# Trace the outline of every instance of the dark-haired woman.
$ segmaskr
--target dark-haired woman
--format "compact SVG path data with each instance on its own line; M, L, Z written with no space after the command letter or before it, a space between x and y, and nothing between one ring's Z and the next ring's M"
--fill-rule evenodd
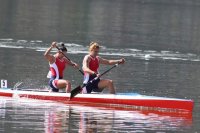
M63 77L64 70L68 65L73 66L73 67L78 68L78 66L77 64L73 62L68 60L63 54L65 54L67 52L67 48L66 48L63 43L59 51L54 55L50 54L50 50L51 52L52 48L55 48L57 44L56 42L52 42L51 46L48 48L44 54L45 57L48 61L50 66L50 70L48 76L50 78L49 85L52 89L53 92L58 92L60 88L61 89L66 88L66 92L69 93L71 89L71 84L68 80L64 80Z

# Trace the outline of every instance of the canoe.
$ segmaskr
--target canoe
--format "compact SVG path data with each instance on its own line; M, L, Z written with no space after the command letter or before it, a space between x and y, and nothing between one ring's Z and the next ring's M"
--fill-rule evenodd
M69 101L70 93L64 93L46 92L30 90L18 90L6 89L0 88L0 96L10 97L19 98L26 98L42 100L48 100L61 102L66 103L70 103L97 104L116 107L131 108L135 109L140 108L142 108L147 109L145 108L156 110L162 109L166 109L166 111L187 111L192 112L194 103L193 100L170 98L161 97L149 96L141 95L136 93L126 94L97 94L79 94L74 98L70 100Z

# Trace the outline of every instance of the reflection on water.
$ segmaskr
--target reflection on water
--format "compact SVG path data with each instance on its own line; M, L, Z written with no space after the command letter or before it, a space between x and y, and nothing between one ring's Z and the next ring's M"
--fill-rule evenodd
M43 55L44 50L50 45L49 43L55 40L65 42L71 54L68 54L71 59L81 65L85 53L88 52L87 47L90 41L97 41L104 45L100 54L104 57L109 58L118 58L125 55L127 63L121 66L109 73L105 78L113 79L115 83L117 92L129 93L134 92L140 93L148 95L193 99L195 103L193 115L194 119L193 128L191 132L196 132L200 130L200 114L199 116L200 108L200 70L199 72L200 58L199 52L200 50L200 1L196 0L83 0L16 0L0 0L0 71L0 79L8 79L8 87L13 87L16 82L23 82L21 88L46 88L48 81L46 77L49 68L48 63L44 60ZM63 105L49 105L44 107L33 102L34 104L24 102L20 103L8 100L1 104L0 115L1 113L0 132L13 132L29 132L31 131L44 132L44 126L47 127L44 116L58 113L57 121L63 121L62 128L56 129L69 132L78 132L81 116L80 111L76 112L77 109L71 108L71 115L68 107ZM126 119L118 118L119 114L126 114L127 111L123 112L115 111L109 113L104 109L98 109L94 108L91 110L100 110L104 112L95 114L97 122L90 122L91 117L89 115L94 113L86 113L85 125L93 127L97 127L96 131L102 131L101 128L107 131L109 124L112 123L112 130L118 132L125 132L132 128L136 132L148 131L156 132L155 130L163 132L185 130L188 117L178 116L173 116L166 114L159 114L156 112L152 112L145 114L139 111L131 112L140 116L142 118L137 118L129 114L133 119ZM73 69L68 69L65 73L65 78L71 81L72 85L76 86L82 82L82 76ZM109 119L105 120L101 113L105 112L111 115L105 114ZM55 124L52 123L49 130L55 129ZM111 122L108 124L103 124L102 120ZM100 72L104 71L107 68L102 66ZM66 117L69 112L70 118ZM157 119L162 117L163 120ZM35 103L36 107L32 107Z
M71 132L69 133L77 132L81 133L112 132L134 132L161 131L166 132L182 131L191 129L192 122L192 118L190 114L183 114L161 113L152 111L116 110L111 109L107 108L86 106L76 105L71 105L63 104L55 102L47 102L49 101L42 102L38 100L20 99L12 99L0 97L0 116L2 124L1 123L0 130L2 132L6 131L9 132L39 132L54 133ZM7 127L8 124L12 126Z

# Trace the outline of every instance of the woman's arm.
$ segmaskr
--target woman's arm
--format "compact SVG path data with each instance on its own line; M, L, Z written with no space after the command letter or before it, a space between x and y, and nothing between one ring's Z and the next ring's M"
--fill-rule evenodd
M110 60L99 57L97 58L99 58L99 62L102 64L109 65L113 65L119 63L120 64L124 64L125 63L125 59L124 58L117 60Z
M50 63L51 64L55 62L55 58L51 53L50 55L50 50L51 52L52 48L56 47L56 42L53 42L51 46L45 51L44 56Z
M72 61L67 59L66 57L65 59L67 64L68 64L74 67L75 68L79 69L79 65L76 63Z

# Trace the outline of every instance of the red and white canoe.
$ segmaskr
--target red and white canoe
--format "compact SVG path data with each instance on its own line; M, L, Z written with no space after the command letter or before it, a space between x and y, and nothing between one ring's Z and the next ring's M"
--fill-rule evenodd
M17 90L8 89L4 89L0 88L0 96L11 97L28 98L32 99L47 100L57 101L65 103L86 103L91 104L91 103L95 104L99 104L109 106L107 105L114 106L128 108L148 107L151 109L173 109L178 110L187 111L191 112L193 109L193 104L194 104L193 100L170 98L158 97L141 95L136 93L130 95L120 94L116 95L110 94L78 94L76 97L69 101L70 93L62 93L44 92Z

